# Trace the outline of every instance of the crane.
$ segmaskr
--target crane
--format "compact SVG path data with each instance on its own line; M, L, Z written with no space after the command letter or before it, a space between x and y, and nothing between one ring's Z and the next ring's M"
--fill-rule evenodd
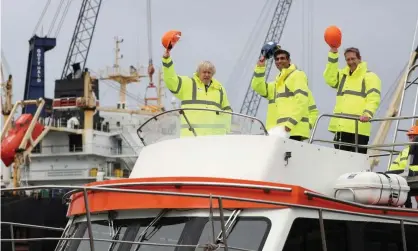
M283 32L290 9L293 0L278 0L267 34L265 38L264 43L266 43L270 41L279 42ZM261 100L261 96L256 93L251 87L251 83L250 82L242 105L239 113L255 117L257 114L258 110ZM272 60L266 61L266 79L268 78L272 65Z
M71 72L71 67L75 64L82 64L81 69L73 69L76 70L81 70L81 72L84 72L85 65L87 60L90 47L95 29L97 20L101 5L102 0L83 0L72 38L69 49L67 54L62 73L61 79L65 79Z

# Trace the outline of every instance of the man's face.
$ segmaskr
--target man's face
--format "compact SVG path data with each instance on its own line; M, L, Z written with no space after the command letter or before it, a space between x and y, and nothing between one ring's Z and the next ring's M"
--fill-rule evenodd
M352 72L353 71L357 68L358 64L362 61L357 57L356 53L352 52L347 52L345 55L345 57L347 64Z
M418 137L418 135L408 135L409 141L412 142L413 142L414 138L417 137Z
M206 85L208 85L210 82L212 78L213 74L213 72L209 69L201 69L198 74L199 79Z
M281 70L290 66L290 60L288 59L286 54L277 54L275 58L275 64L278 69Z

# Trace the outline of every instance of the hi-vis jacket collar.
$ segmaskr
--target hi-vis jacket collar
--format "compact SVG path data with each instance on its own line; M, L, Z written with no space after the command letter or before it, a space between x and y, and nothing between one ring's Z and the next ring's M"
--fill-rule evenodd
M352 76L361 75L365 74L367 71L367 63L365 62L361 62L357 67L355 71L353 72ZM346 75L350 75L350 69L348 65L342 69L342 73Z
M222 86L216 79L212 78L211 80L212 82L209 88L213 87L214 88L218 90L221 90L222 88ZM193 77L196 81L196 82L201 84L204 85L204 84L200 79L196 73L195 74L194 72Z
M293 64L289 64L291 65L287 68L281 70L280 74L276 76L276 83L278 83L283 79L284 79L292 72L298 69L297 68L294 64Z

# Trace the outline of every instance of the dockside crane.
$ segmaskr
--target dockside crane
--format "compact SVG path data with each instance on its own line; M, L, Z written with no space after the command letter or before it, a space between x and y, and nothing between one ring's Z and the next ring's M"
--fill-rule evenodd
M88 56L98 17L102 1L103 0L83 0L70 45L64 64L61 79L67 78L71 73L71 67L73 67L74 71L79 71L84 72L84 71Z
M290 9L292 4L292 0L278 0L267 34L265 38L264 43L266 43L270 41L279 42L283 32ZM261 100L261 96L256 93L251 87L251 79L242 105L239 113L255 117L257 114ZM265 76L267 80L272 66L272 60L268 60L266 63L266 69Z

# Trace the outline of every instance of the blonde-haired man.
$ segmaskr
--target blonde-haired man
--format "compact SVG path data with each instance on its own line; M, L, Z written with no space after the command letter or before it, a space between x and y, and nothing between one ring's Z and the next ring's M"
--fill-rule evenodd
M162 61L163 67L163 76L166 86L177 98L181 100L181 108L188 108L209 109L227 111L232 111L226 93L225 89L220 82L213 78L216 71L215 65L208 61L204 61L199 64L196 71L192 77L184 76L178 76L174 70L173 61L168 50L163 55ZM230 131L231 117L229 114L195 110L186 110L185 115L189 121L197 136L208 135L223 135ZM183 115L181 121L181 136L193 136L194 134Z

